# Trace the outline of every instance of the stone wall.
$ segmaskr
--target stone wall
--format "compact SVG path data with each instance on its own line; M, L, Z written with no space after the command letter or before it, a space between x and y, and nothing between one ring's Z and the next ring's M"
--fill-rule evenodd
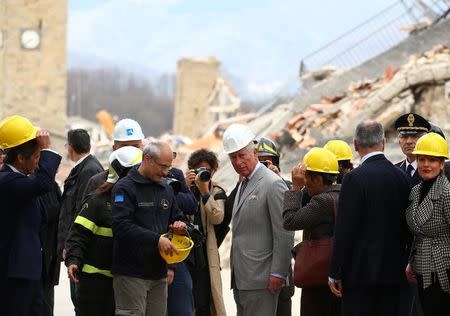
M0 0L0 27L3 39L3 44L0 48L0 118L15 114L20 114L27 117L35 124L50 131L60 148L65 137L66 113L66 88L67 84L66 65L66 42L67 0ZM27 29L37 30L41 37L40 45L35 49L24 49L21 40L21 33Z
M178 61L175 104L173 130L175 134L187 136L193 139L201 138L213 122L208 109L208 99L213 89L219 74L219 69L220 63L215 58L211 57L206 59L182 59Z

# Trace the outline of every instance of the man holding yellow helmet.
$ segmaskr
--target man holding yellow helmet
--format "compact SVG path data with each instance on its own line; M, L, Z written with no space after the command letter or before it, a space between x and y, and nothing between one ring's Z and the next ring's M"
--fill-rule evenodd
M6 153L3 167L0 171L0 199L2 203L2 220L0 226L0 305L2 309L2 315L42 315L43 296L41 280L42 270L42 251L43 245L40 235L45 223L45 215L38 205L37 198L53 189L56 172L61 160L61 156L50 150L50 137L48 131L40 130L31 124L29 120L21 116L16 115L6 118L0 122L0 149Z

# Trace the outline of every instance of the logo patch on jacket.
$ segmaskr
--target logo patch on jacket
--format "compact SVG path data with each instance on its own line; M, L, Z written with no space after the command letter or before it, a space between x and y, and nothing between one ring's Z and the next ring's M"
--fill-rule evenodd
M138 207L152 207L154 206L154 202L138 202Z
M124 195L118 194L119 195L115 195L114 202L124 202Z
M161 205L163 209L167 209L169 208L169 204L168 200L164 199L162 199L160 203L160 205Z

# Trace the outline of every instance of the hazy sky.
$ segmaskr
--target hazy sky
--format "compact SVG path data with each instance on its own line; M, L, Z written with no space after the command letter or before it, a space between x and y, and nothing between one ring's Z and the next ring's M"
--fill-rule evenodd
M70 65L84 63L88 60L96 61L103 60L116 64L142 66L160 72L176 72L176 61L181 57L191 56L200 57L214 55L222 62L222 70L242 80L241 93L270 95L285 83L295 81L297 77L299 62L302 57L388 6L396 0L349 1L325 0L168 0L69 0L68 47Z

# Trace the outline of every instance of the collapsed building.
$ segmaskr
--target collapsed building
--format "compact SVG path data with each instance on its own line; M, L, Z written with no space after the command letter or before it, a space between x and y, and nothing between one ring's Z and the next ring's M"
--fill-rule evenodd
M246 124L259 136L266 136L276 141L281 148L282 155L281 164L281 173L290 179L290 171L302 158L309 149L315 146L322 146L330 139L341 139L351 142L356 125L364 119L376 119L382 122L386 130L388 138L387 155L393 161L400 160L401 156L393 126L395 119L402 114L412 111L420 114L442 128L446 134L450 131L450 110L448 106L450 102L450 41L449 33L450 25L449 12L450 5L425 27L421 26L420 31L411 26L413 32L385 51L353 67L339 70L329 66L304 74L301 64L300 74L302 79L307 81L307 87L289 103L277 106L264 113L260 113ZM221 154L221 167L217 174L217 178L227 189L231 189L237 181L237 177L229 176L235 174L226 156Z

